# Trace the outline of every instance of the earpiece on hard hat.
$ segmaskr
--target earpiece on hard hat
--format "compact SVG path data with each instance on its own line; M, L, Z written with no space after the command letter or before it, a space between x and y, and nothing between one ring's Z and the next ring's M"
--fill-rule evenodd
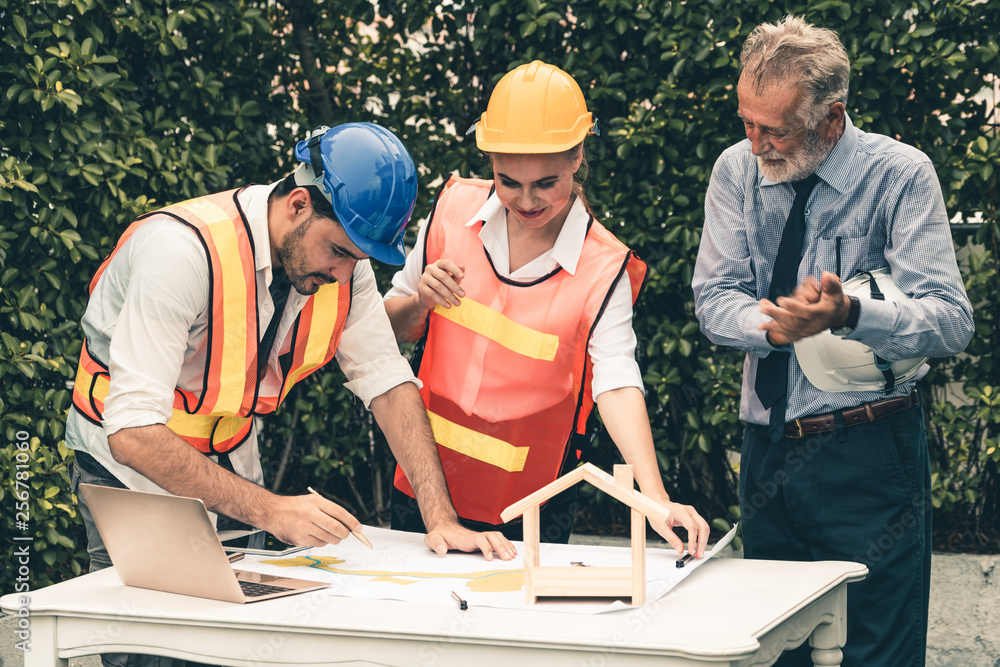
M297 185L316 185L331 204L339 222L352 241L362 252L383 263L398 265L405 262L403 236L415 202L417 189L417 172L412 158L398 138L391 131L372 123L349 123L332 127L320 126L296 145L295 156L301 163L294 173Z
M557 67L537 60L508 72L498 83L490 97L486 111L470 131L475 130L478 148L487 152L512 153L556 153L566 151L581 143L588 134L597 132L597 121L587 109L580 87L570 75Z

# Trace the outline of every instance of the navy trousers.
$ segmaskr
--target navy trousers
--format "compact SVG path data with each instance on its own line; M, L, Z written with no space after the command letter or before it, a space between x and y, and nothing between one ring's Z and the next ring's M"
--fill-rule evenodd
M919 405L878 421L800 439L785 438L772 445L766 426L748 425L744 436L740 472L740 504L745 558L810 561L839 560L861 562L870 569L866 580L847 586L847 642L844 652L844 667L921 666L925 664L931 549L931 503L928 447L922 409ZM812 665L808 644L781 657L777 665Z

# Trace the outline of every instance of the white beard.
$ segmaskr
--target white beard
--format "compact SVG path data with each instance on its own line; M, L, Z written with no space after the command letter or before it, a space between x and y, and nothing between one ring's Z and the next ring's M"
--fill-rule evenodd
M791 154L784 154L777 151L771 151L765 154L757 156L759 168L768 179L775 183L797 181L805 178L814 172L827 156L834 146L835 142L826 143L815 130L810 130L807 134L803 145L795 152ZM764 160L783 160L779 165L768 165Z

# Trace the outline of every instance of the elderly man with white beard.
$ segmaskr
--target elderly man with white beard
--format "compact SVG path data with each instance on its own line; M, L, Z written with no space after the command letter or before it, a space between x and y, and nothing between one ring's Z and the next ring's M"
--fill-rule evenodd
M921 401L914 384L928 369L920 358L952 355L964 349L973 334L972 311L958 270L940 187L927 155L891 138L857 129L846 113L850 61L836 34L789 15L779 23L758 25L743 46L737 95L747 139L727 149L715 164L705 202L705 225L693 280L697 318L710 341L746 351L739 418L746 423L740 463L740 504L745 557L784 560L850 560L864 563L871 570L866 581L849 586L844 665L923 665L925 661L931 538L929 461ZM802 342L829 329L828 345L855 345L878 370L909 359L911 372L868 385L852 383L852 371L808 353ZM858 298L841 283L864 271L873 285L876 273L898 288L898 299ZM805 646L780 659L779 665L812 664ZM808 370L824 364L837 380L813 385Z

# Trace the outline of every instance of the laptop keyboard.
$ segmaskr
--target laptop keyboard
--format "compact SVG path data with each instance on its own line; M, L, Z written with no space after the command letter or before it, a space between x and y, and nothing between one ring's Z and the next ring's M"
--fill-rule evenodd
M238 581L239 584L245 596L251 598L294 590L292 588L242 581Z

